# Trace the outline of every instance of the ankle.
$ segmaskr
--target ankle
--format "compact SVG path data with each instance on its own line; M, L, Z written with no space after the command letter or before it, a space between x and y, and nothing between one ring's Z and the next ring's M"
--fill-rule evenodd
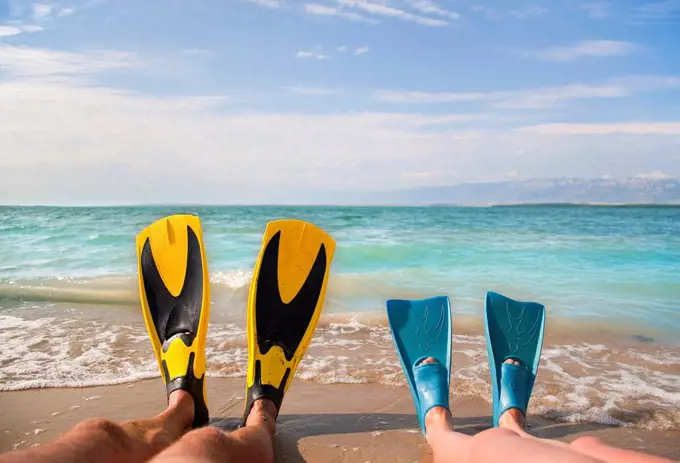
M276 429L276 421L277 413L276 406L273 401L265 398L256 400L253 404L246 421L246 426L255 426L264 428L272 437L275 433Z
M192 423L194 419L194 415L195 411L194 406L194 399L189 392L182 390L175 390L168 396L168 407L165 413L170 413L180 415L182 423L186 422L186 427L189 427Z
M525 416L520 410L516 409L509 409L502 414L499 419L499 427L502 428L512 430L518 432L523 432L525 427Z
M425 417L425 423L426 433L428 436L443 431L449 431L453 430L453 419L450 411L445 408L437 405L428 411Z

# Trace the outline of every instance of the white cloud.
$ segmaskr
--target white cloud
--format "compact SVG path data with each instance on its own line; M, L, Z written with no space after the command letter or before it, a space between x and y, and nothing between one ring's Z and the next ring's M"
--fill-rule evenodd
M296 85L298 86L289 87L288 90L295 94L304 95L310 95L314 96L323 95L328 95L337 93L339 90L330 88L322 87L314 87L302 85Z
M612 13L612 3L609 1L600 0L602 1L593 1L581 4L577 6L577 9L581 10L586 12L589 17L593 19L602 19L610 17Z
M650 180L661 180L665 179L670 178L670 176L664 172L660 171L656 171L645 173L640 173L634 176L634 178Z
M342 46L338 46L336 49L337 52L342 53L346 52L348 49L349 48L345 45L340 45Z
M670 21L677 20L680 16L680 0L657 0L655 1L650 1L639 4L634 8L633 15L633 19L638 22L651 23L664 23Z
M0 45L0 66L11 76L19 78L69 78L73 79L84 76L92 75L103 71L119 69L127 69L145 65L136 54L116 51L99 51L87 53L81 53L65 52L46 49Z
M381 22L371 18L368 18L355 12L345 11L342 9L319 4L305 4L305 11L309 14L323 16L334 16L355 22L360 22L368 24L377 24Z
M315 49L307 51L302 50L297 52L296 57L305 59L324 60L330 59L330 56L325 54L319 49Z
M0 37L6 37L18 35L24 32L31 33L40 31L44 29L40 26L30 25L23 25L18 27L8 26L0 26Z
M461 16L458 13L444 9L439 6L430 0L408 0L408 4L414 9L422 13L427 14L433 14L443 16L452 19L457 19Z
M379 101L397 103L424 104L466 102L486 102L497 108L513 109L538 109L552 107L566 101L575 100L605 98L619 98L629 96L637 92L668 89L680 87L680 78L673 76L630 76L610 80L603 84L595 85L577 84L504 91L488 92L435 92L386 90L377 92L375 96Z
M23 33L22 29L16 27L4 26L0 26L0 37L7 37L17 35Z
M528 5L522 8L517 9L505 10L494 9L484 6L476 4L470 5L470 11L483 16L487 19L492 20L499 20L508 17L519 19L528 19L544 15L550 11L546 8L535 5Z
M31 33L34 32L42 31L44 29L40 26L34 25L24 25L20 28L25 32Z
M484 16L488 19L499 19L503 16L498 12L490 8L480 5L470 5L470 11Z
M72 15L75 11L75 9L70 7L66 7L68 8L63 8L58 12L57 16L60 17L66 17Z
M534 17L541 16L549 12L548 8L541 7L537 5L529 5L521 9L515 9L508 12L509 15L519 19L526 19Z
M606 40L593 40L589 41L582 41L569 46L559 47L553 47L536 50L526 51L519 53L524 56L544 61L555 62L564 62L573 60L584 57L593 57L622 56L632 53L640 48L640 46L630 42Z
M613 123L587 124L583 123L577 124L572 123L568 124L562 124L558 123L533 126L521 128L521 131L538 133L542 134L565 135L606 135L619 133L623 134L664 135L680 135L680 122L654 122L652 123Z
M280 8L285 4L284 0L242 0L244 1L264 7L272 9L276 9Z
M358 9L366 13L386 17L394 18L430 27L438 27L447 26L449 23L443 20L431 18L413 14L400 9L389 6L387 4L364 0L336 0L337 3L345 7Z
M371 49L367 46L360 46L355 49L353 53L355 55L361 55L366 53Z
M38 3L34 3L32 6L32 14L34 19L38 20L43 19L49 17L52 11L52 6L48 4Z

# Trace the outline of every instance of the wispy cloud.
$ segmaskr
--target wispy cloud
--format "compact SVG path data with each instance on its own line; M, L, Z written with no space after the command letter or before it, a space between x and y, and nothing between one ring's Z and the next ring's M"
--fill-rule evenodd
M281 8L285 3L285 1L283 0L241 0L243 1L264 7L266 8L275 9Z
M432 14L446 17L452 19L457 19L461 16L456 12L455 12L442 8L430 0L408 0L407 4L408 3L413 9L425 14Z
M578 10L585 11L588 16L593 19L602 19L610 17L612 13L612 5L611 1L605 0L600 0L596 1L593 1L580 4L576 7Z
M43 19L49 17L53 9L52 5L41 3L33 3L32 6L32 15L35 20Z
M345 11L343 9L319 4L305 4L305 11L309 14L321 16L336 16L350 21L371 24L377 24L381 22L378 20L366 17L355 12Z
M12 77L24 79L29 78L40 78L75 79L81 77L90 76L100 72L121 69L127 69L144 66L142 60L136 55L132 53L106 50L80 54L46 49L0 45L0 66Z
M59 17L66 17L71 15L75 13L75 9L71 7L68 7L60 9L57 15Z
M312 50L302 50L297 52L296 57L299 58L322 60L331 59L334 51L338 54L344 54L349 52L355 56L362 55L366 53L371 49L367 46L358 46L352 50L346 45L341 45L336 47L329 52L325 51L324 47L320 45L316 45Z
M548 135L605 135L618 133L627 134L643 134L666 135L680 135L680 122L653 122L651 123L644 122L640 123L619 123L589 124L567 123L544 124L540 125L525 127L517 130Z
M491 8L477 4L472 4L469 10L490 20L499 20L508 17L519 19L527 19L544 15L550 11L548 9L537 5L528 5L522 8L518 8L509 10L501 10L497 8Z
M641 46L630 42L606 40L593 40L579 42L568 46L556 47L552 47L535 50L522 51L519 54L523 56L549 62L565 62L584 57L594 57L621 56L629 54L641 48Z
M43 30L43 27L35 25L23 25L20 27L22 31L30 33L34 32L38 32Z
M39 26L31 25L23 25L21 26L0 26L0 37L6 37L18 35L24 32L30 33L33 32L37 32L43 30L43 28Z
M0 37L7 37L17 35L22 33L23 32L20 28L7 26L0 26Z
M659 1L653 1L640 4L635 7L633 13L633 20L639 22L652 23L674 21L680 19L680 0L661 0Z
M319 49L315 49L307 51L304 50L298 51L296 55L297 58L308 59L321 60L325 60L330 59L330 56L325 54Z
M444 20L431 18L415 14L393 7L386 5L388 4L364 0L336 0L339 5L349 8L357 9L366 13L374 15L393 18L415 23L421 25L431 27L439 27L446 26L450 23Z
M541 16L549 12L549 9L536 5L529 5L525 7L520 9L513 9L508 12L509 15L519 19L525 19L534 17Z
M506 91L488 92L430 92L408 91L381 91L376 93L375 98L380 101L393 103L426 104L467 102L485 102L496 108L511 109L542 109L556 106L566 101L575 100L626 97L638 92L676 88L680 88L680 77L672 76L630 76L610 80L603 84L595 85L577 84Z
M671 176L666 173L658 170L656 171L640 173L634 176L634 178L640 179L651 180L661 180L669 178L671 178Z
M302 85L298 85L296 86L288 87L287 90L293 93L300 95L318 96L329 95L338 93L338 89L323 87L318 87Z
M371 49L367 46L360 46L355 49L353 53L355 55L361 55L366 53Z

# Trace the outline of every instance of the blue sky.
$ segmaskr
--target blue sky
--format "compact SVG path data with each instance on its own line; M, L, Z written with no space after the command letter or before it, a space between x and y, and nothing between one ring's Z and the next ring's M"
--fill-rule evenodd
M680 177L680 0L615 1L385 0L70 1L42 2L0 0L0 203L260 202L282 201L307 202L316 195L459 183L545 177Z

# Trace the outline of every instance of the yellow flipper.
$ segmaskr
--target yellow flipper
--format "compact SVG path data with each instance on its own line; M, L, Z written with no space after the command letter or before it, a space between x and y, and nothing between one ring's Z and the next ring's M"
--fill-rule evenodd
M247 400L243 418L245 422L254 401L264 397L272 400L279 411L284 396L290 385L299 363L311 340L322 310L331 263L335 249L335 241L324 231L313 224L298 220L277 220L267 225L251 284L247 312L247 326L249 359L247 377Z
M206 370L205 348L209 316L209 279L200 221L198 217L187 215L174 215L159 220L143 230L137 237L136 242L138 261L138 278L142 309L146 326L168 395L173 391L179 389L189 392L194 398L195 405L194 428L208 423L209 418L206 400L205 374Z

